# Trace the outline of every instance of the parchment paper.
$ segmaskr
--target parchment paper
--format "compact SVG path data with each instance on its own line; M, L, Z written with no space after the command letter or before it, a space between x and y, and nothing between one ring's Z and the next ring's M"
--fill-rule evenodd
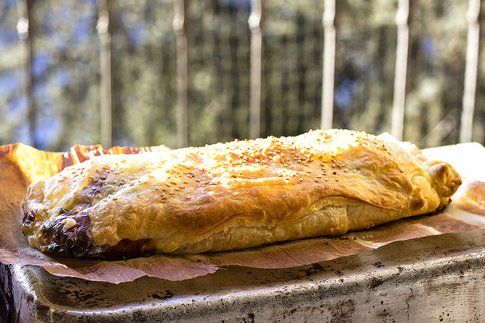
M268 269L298 267L372 250L393 242L446 233L459 232L485 229L485 174L483 170L485 163L485 149L480 144L470 143L429 149L424 151L428 158L447 161L455 167L464 179L464 183L454 197L450 206L442 213L405 219L382 225L369 230L350 233L340 237L306 239L293 242L280 243L241 251L181 256L158 255L117 261L91 260L52 257L30 247L20 230L22 215L20 211L20 203L25 193L26 187L32 182L51 175L74 163L82 162L96 155L105 154L138 153L151 150L163 151L169 149L163 146L138 148L116 147L105 149L100 146L74 146L69 152L61 153L44 152L22 144L0 146L0 262L7 264L38 265L54 275L76 277L88 280L115 283L129 282L143 276L150 276L175 281L188 279L212 273L223 267L233 265Z

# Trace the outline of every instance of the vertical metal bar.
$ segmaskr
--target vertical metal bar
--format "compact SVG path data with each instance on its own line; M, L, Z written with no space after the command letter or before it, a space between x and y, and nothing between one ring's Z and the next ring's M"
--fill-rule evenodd
M333 120L334 83L335 65L335 44L336 40L335 23L335 9L336 5L335 0L325 0L324 5L324 11L322 20L324 31L323 79L322 86L322 97L321 120L321 128L325 129L332 128Z
M405 97L406 93L406 82L408 53L409 37L409 28L408 24L409 14L409 0L399 0L398 5L398 9L396 14L397 36L396 58L394 86L392 120L392 135L401 141L403 137L404 121Z
M479 24L480 4L480 0L469 0L469 3L467 15L468 29L467 42L466 63L464 81L463 108L461 117L460 136L460 142L469 142L472 138L473 120L475 100L478 66L479 46Z
M188 145L188 62L187 27L187 0L174 0L174 11L173 28L176 36L177 58L177 80L178 100L177 121L178 125L177 130L178 144L182 147Z
M251 138L255 138L260 137L261 119L261 82L262 60L262 17L263 9L261 0L251 0L251 12L248 20L248 24L251 32L250 57L250 100L249 123L249 133Z
M28 132L29 141L32 146L37 147L38 143L36 135L37 108L33 93L34 82L35 82L33 71L33 61L34 49L33 38L34 30L32 26L33 21L32 17L34 0L24 0L18 2L20 17L16 26L18 37L23 41L25 48L25 61L24 65L25 71L25 89L27 101L27 118L29 127Z
M112 147L112 78L111 55L111 0L100 0L99 15L97 23L97 31L100 38L101 45L100 58L100 135L101 143L106 147Z

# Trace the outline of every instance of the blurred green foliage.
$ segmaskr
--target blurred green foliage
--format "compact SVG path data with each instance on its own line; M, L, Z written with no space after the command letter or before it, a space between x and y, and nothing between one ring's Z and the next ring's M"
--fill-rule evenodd
M34 51L34 96L39 112L37 137L42 148L59 150L76 143L91 144L99 142L99 38L96 32L97 1L34 1L34 19L31 23ZM176 145L176 59L175 36L172 28L173 10L172 0L150 1L113 0L113 33L112 42L114 143L120 145ZM189 69L189 144L196 145L248 137L248 130L250 33L248 27L249 1L221 0L189 1L188 17ZM447 1L412 1L410 13L410 41L404 138L423 146L457 143L459 135L466 47L466 0ZM262 135L294 135L319 126L322 79L323 29L322 24L323 1L264 0L265 10L263 36ZM369 1L337 1L336 29L337 33L334 126L376 132L390 131L396 44L395 14L398 1L373 0ZM27 141L25 94L22 87L24 51L14 29L18 19L17 1L7 0L0 3L0 143ZM485 39L482 31L473 137L474 141L485 142Z

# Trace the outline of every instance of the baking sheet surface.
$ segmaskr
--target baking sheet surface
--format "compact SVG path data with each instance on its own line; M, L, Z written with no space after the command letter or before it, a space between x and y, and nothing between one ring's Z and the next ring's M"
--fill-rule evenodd
M463 177L464 183L453 199L452 204L442 213L405 219L376 227L371 230L350 233L340 237L307 239L270 245L241 251L183 256L158 255L118 261L89 260L51 257L29 247L20 229L22 217L19 206L29 183L49 176L74 163L80 162L100 154L138 153L151 150L163 151L169 149L163 146L139 148L116 147L107 150L99 146L75 146L67 153L50 153L37 150L31 147L19 144L0 147L0 233L0 262L7 264L24 264L40 266L53 275L75 277L88 280L118 283L131 281L143 276L156 277L174 281L188 279L212 273L225 266L235 265L239 266L270 269L298 267L359 253L378 248L393 242L446 233L471 231L485 228L485 181L483 169L485 162L485 149L479 144L472 143L430 149L424 151L429 159L441 159L453 165Z

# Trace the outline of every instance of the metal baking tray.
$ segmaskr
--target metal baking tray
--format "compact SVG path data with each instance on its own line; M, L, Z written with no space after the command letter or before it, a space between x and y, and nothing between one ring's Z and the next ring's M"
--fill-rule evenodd
M2 266L1 273L3 296L8 302L8 313L3 317L13 321L70 322L183 321L240 321L244 322L265 321L281 321L296 322L317 320L321 322L354 321L364 322L369 321L485 321L485 230L465 233L449 234L393 243L374 251L308 266L281 270L267 270L233 267L221 270L214 274L179 282L172 282L147 277L118 285L51 276L41 268L26 266Z

